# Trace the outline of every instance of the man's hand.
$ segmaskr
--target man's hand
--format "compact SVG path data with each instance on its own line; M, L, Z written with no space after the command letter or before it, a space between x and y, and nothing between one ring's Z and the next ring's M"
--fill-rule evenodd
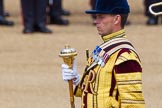
M74 60L73 67L72 69L69 69L69 66L65 64L62 64L62 77L64 81L72 80L74 85L78 86L76 85L78 85L80 80L80 76L77 72L76 60Z

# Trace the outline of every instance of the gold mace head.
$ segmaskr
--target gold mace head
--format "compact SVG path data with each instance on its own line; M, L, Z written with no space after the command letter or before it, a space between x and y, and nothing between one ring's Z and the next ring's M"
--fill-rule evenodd
M76 50L74 48L70 48L70 46L69 45L65 45L65 48L61 49L59 56L60 57L62 57L64 61L64 63L68 65L70 69L71 67L72 69L72 67L74 56L78 55L77 54Z

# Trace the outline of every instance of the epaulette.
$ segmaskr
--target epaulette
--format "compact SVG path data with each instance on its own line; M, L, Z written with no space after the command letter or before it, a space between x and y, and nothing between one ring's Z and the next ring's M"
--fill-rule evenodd
M118 65L124 62L132 60L138 62L140 64L141 64L140 60L137 54L138 53L133 52L135 51L131 51L129 52L124 52L119 55L117 61L116 59L115 65Z

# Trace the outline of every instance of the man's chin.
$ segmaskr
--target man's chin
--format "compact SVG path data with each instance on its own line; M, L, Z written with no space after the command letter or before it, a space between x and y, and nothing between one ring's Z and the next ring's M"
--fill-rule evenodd
M99 35L103 35L102 34L99 30L98 33Z
M104 34L102 32L98 32L99 35L104 36Z

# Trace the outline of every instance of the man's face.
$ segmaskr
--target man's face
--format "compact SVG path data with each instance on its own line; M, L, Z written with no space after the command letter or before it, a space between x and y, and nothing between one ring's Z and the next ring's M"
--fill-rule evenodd
M94 23L96 24L96 29L97 27L98 33L99 35L104 36L112 33L113 32L114 24L114 15L102 14L96 14L96 19Z

